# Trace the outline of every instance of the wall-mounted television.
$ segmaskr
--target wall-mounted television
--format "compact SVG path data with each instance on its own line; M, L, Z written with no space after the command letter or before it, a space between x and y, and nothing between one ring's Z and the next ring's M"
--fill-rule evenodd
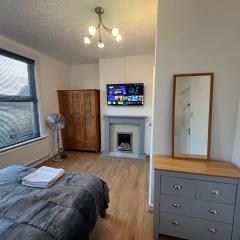
M142 83L134 83L132 84L107 84L107 103L108 105L119 106L143 106L144 104L144 84Z

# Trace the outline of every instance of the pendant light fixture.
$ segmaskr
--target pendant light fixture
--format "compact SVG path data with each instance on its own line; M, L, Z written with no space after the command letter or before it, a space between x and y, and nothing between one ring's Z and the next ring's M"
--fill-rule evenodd
M104 14L104 9L100 7L96 7L98 8L95 8L95 11L98 16L98 23L97 27L93 26L88 27L88 31L89 35L84 37L84 42L86 45L90 45L92 40L97 33L98 37L98 47L100 48L104 48L104 43L102 39L102 29L103 29L113 36L117 42L118 42L122 41L122 37L119 33L119 29L115 27L111 28L106 27L103 22L102 18L103 12Z

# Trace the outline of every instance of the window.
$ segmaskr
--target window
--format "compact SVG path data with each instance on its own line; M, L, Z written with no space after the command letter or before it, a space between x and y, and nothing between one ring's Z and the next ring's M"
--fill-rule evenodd
M38 110L38 103L36 91L36 86L34 68L35 64L33 60L21 56L2 49L0 49L0 150L10 146L30 140L35 138L40 137Z

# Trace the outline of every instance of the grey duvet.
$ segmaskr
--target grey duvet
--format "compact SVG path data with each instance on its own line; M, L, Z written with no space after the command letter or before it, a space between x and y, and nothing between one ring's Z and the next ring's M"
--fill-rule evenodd
M18 166L13 166L0 170L0 240L76 240L87 240L90 233L93 229L99 214L99 211L108 207L109 198L108 195L108 188L105 182L94 176L82 173L67 173L56 183L48 189L35 188L23 186L21 183L22 178L34 170L33 168Z

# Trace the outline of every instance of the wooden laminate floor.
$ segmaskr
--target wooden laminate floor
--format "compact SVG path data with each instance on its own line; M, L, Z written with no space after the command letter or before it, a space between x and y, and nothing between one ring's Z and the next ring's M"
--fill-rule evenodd
M98 154L82 152L67 152L68 158L62 162L54 162L49 160L41 165L64 168L67 171L84 172L96 175L104 180L108 184L110 191L110 203L106 219L99 218L94 230L89 240L152 240L153 214L148 211L148 185L149 161L120 160L112 159L103 159ZM161 236L160 240L174 240L175 238Z

